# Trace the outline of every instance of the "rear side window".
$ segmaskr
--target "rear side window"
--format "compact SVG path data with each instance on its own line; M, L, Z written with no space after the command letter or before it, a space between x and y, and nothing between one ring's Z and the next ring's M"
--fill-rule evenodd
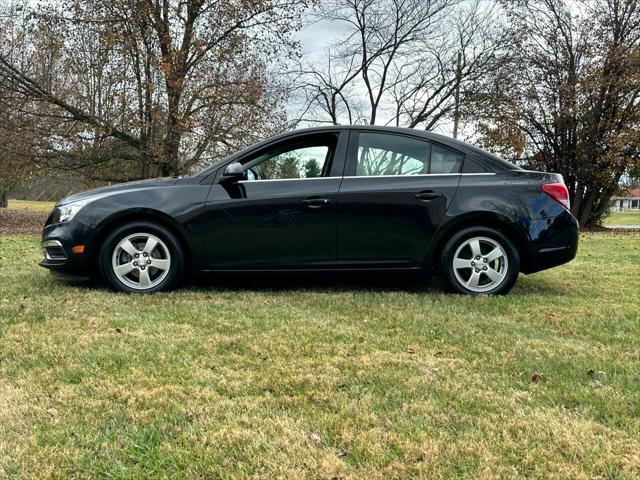
M432 144L431 151L431 167L429 173L437 174L460 173L463 160L463 155L459 153L444 147L437 144Z
M356 171L356 176L371 176L400 175L404 176L426 174L457 174L461 172L464 156L459 152L437 144L405 136L381 133L360 132L358 136L358 145Z
M356 176L408 175L424 174L428 173L429 151L429 143L408 137L389 134L367 133L363 132L358 135L359 142L357 156Z

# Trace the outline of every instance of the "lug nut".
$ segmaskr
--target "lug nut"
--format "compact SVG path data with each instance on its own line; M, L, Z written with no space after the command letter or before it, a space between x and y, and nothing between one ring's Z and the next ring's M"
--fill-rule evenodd
M483 269L485 271L487 271L488 268L486 267L488 266L484 266Z
M138 262L134 262L133 264L134 266L138 266Z
M471 263L471 266L475 266L475 262L473 260Z
M151 264L151 260L147 260L147 264Z
M489 259L485 258L482 260L486 263L489 261L487 260Z
M141 266L141 270L145 270L146 267L143 265Z
M147 257L147 254L145 253L142 255L145 257Z
M479 273L480 271L479 267L478 269L477 267L475 270L476 273Z
M481 257L480 256L476 256L476 260L480 260Z
M135 254L135 258L139 258L139 254Z

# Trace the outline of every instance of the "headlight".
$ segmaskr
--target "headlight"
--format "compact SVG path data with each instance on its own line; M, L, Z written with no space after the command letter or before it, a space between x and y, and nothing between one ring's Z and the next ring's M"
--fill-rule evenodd
M57 207L58 211L57 217L58 222L61 223L67 222L73 219L78 212L89 202L87 201L81 201L72 203Z

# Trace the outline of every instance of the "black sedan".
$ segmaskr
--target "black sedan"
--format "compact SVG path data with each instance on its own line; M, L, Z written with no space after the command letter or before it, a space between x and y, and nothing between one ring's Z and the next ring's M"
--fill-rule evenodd
M100 277L114 289L127 292L154 292L170 288L190 274L230 271L361 271L438 270L452 290L466 294L502 294L511 290L520 272L528 274L568 262L577 254L578 222L569 212L569 196L560 174L527 171L474 147L437 134L408 129L348 126L305 129L277 136L240 151L193 176L122 184L73 195L58 203L45 224L42 239L44 258L41 265L60 275Z

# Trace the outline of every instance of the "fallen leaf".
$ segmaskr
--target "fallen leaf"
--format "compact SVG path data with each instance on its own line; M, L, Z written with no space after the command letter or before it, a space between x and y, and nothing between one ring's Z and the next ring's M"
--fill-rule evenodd
M321 442L321 438L318 434L314 433L312 433L309 437L310 441L316 446L320 446Z

